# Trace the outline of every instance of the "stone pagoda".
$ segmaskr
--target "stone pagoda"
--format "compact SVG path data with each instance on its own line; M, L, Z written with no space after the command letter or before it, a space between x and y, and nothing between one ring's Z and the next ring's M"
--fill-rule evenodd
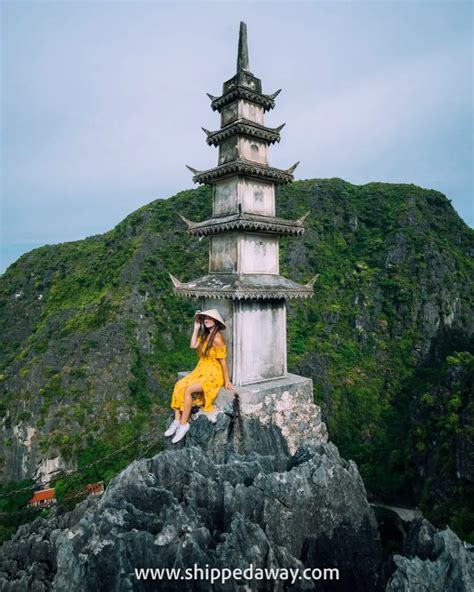
M181 215L189 233L197 237L209 236L209 275L184 283L171 276L176 294L199 299L199 309L217 308L226 321L227 327L224 334L227 345L229 372L234 385L252 387L253 393L271 388L271 381L280 381L281 385L308 380L287 373L286 314L286 299L312 297L314 279L307 284L301 285L279 275L279 238L286 235L296 236L304 233L304 220L308 214L297 220L288 220L277 217L275 207L275 189L277 185L291 182L297 163L284 171L269 165L268 150L270 145L280 141L280 132L284 124L276 128L267 127L264 123L264 113L274 108L278 91L270 95L262 93L262 81L249 71L246 24L242 22L240 28L236 74L223 85L222 95L218 97L210 95L212 109L220 114L220 129L213 131L205 130L208 145L218 147L218 166L201 172L190 167L194 182L213 186L213 209L211 218L200 222L192 221Z

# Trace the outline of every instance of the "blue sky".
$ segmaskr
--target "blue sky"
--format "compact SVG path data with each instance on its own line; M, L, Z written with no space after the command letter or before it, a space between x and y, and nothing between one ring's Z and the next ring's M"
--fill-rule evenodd
M21 254L41 245L80 239L109 230L132 211L158 198L165 198L194 185L184 163L203 170L217 164L216 148L207 147L201 126L216 130L220 125L205 93L220 95L223 82L235 73L239 20L247 21L251 71L263 80L264 93L283 89L265 122L272 127L286 121L281 143L270 149L271 165L285 168L300 159L296 179L340 177L357 185L373 181L411 183L445 192L462 218L473 227L473 5L469 2L446 1L258 2L128 2L10 1L1 1L1 254L0 273Z

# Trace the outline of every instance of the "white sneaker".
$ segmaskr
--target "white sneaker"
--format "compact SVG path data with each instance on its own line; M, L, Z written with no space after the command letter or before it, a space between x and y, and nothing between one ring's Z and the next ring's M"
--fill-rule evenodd
M164 432L164 436L172 436L176 431L180 425L180 421L175 419L176 420L173 420L168 429Z
M180 424L173 439L172 438L172 443L176 443L182 439L186 434L190 427L189 421L188 423L184 424Z

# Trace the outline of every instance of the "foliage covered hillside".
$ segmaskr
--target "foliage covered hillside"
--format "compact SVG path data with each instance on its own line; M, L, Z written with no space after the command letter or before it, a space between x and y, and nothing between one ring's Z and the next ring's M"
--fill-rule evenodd
M288 304L289 371L312 377L316 402L321 406L332 438L345 457L356 460L370 492L377 497L410 504L421 502L428 517L451 524L464 538L474 538L473 479L473 343L474 322L472 292L474 234L459 217L445 195L413 186L376 183L356 187L339 179L298 181L277 191L277 215L295 219L311 209L304 237L281 239L281 274L303 283L318 273L314 299ZM0 328L3 346L0 357L2 435L0 444L2 479L17 481L31 476L38 467L46 475L43 458L56 458L61 467L73 467L134 438L160 421L159 408L167 408L177 371L193 367L197 359L188 346L195 301L174 297L168 271L185 281L207 273L208 241L188 237L178 212L195 221L211 216L211 191L204 187L154 202L134 212L110 232L81 241L39 248L19 258L0 279ZM97 471L96 478L108 478L116 468L115 464Z

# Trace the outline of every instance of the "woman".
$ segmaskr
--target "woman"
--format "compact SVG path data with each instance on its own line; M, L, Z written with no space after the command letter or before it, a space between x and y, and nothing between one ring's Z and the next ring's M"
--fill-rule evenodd
M196 405L203 406L205 412L211 412L213 408L213 402L219 390L223 385L226 389L235 390L234 385L230 382L226 359L226 346L221 332L225 327L225 323L218 311L214 308L201 312L196 312L193 333L191 338L190 347L194 349L198 348L199 361L194 370L188 375L176 382L173 392L171 406L175 414L175 418L165 433L166 437L174 434L173 443L180 441L186 434L189 429L189 419L194 395Z

